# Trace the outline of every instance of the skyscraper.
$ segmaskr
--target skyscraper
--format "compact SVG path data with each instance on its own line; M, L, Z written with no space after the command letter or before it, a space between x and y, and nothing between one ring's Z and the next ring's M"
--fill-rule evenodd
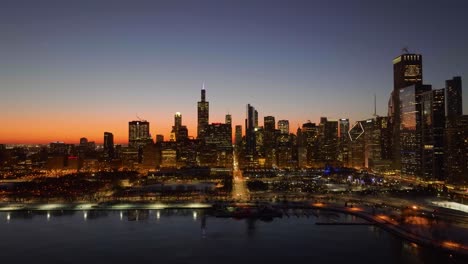
M256 137L255 133L256 121L256 116L258 119L258 113L255 109L254 107L249 104L248 104L246 108L245 132L246 142L246 157L252 162L254 158L256 153Z
M225 124L230 125L232 125L232 116L230 114L226 114L225 119Z
M421 96L421 115L422 149L422 176L429 179L445 180L444 169L445 165L444 158L444 140L445 118L445 89L441 89L424 92Z
M274 163L274 159L276 143L276 137L277 135L275 127L276 125L275 121L275 117L271 116L264 116L264 125L263 130L259 128L257 130L257 153L266 159L264 165L268 167L272 167ZM258 140L262 138L264 140Z
M445 134L445 175L448 181L453 183L466 184L468 183L468 115L463 115L462 102L462 88L461 77L455 77L451 80L446 81L446 102L447 118Z
M393 149L392 154L394 162L393 167L398 170L401 169L400 140L400 89L415 84L421 85L423 81L422 60L422 56L419 54L411 54L407 53L399 56L393 60L394 87L389 104L389 117L393 127L392 132L392 147Z
M406 175L421 176L422 174L422 149L423 145L422 134L422 124L421 115L422 111L421 107L422 95L425 92L431 91L431 85L422 85L416 84L400 89L399 93L400 99L400 125L401 123L400 132L400 155L401 172Z
M231 126L227 124L217 123L213 123L207 126L206 140L206 144L209 145L214 145L217 149L228 150L232 150L232 131Z
M236 125L235 128L235 144L236 146L240 146L242 142L242 126L240 125Z
M231 138L230 141L232 146L232 116L230 114L226 114L225 119L225 124L229 126L230 128Z
M278 129L279 129L281 134L289 134L289 121L287 120L279 120L278 123Z
M209 102L206 101L206 93L204 83L203 84L201 92L201 101L198 102L197 107L198 113L198 117L197 122L198 120L197 133L197 138L202 139L204 138L204 135L206 131L206 126L208 126L209 122Z
M349 119L345 119L343 118L339 120L339 147L338 160L342 162L345 166L350 163L349 162L349 138L348 133L350 126Z
M382 117L377 117L374 119L369 119L361 122L364 128L364 163L366 168L370 168L374 170L379 167L381 167L382 157L382 141L384 140L384 136L382 134L382 130L380 126L382 123Z
M349 119L347 119L343 118L339 120L339 135L340 139L348 138L348 133L350 126Z
M112 133L108 132L104 132L104 144L103 142L104 153L107 159L113 159L114 157L114 137Z
M450 80L446 80L446 103L447 101L446 108L446 113L448 124L453 123L457 117L463 115L462 94L462 82L461 77L454 77Z
M182 116L180 112L176 112L174 116L174 125L177 131L178 130L179 130L182 125Z
M130 121L129 124L129 143L128 143L130 147L138 148L147 144L151 142L152 141L149 128L149 122L148 122L144 120L140 121Z
M319 134L319 127L314 123L308 122L303 124L302 126L300 139L305 149L302 155L306 155L307 165L310 166L317 167L318 165L320 153Z
M349 163L352 167L356 168L360 168L365 167L366 160L365 151L365 132L363 124L366 122L364 121L358 121L352 126L348 132L349 139L350 139L349 145L350 159Z
M446 165L445 170L448 181L452 183L464 184L468 184L468 115L462 115L455 119L446 130Z
M338 150L338 122L329 120L326 117L322 117L320 125L320 145L321 159L326 162L332 162L337 160Z
M381 151L381 158L382 160L388 162L386 163L391 162L392 156L392 150L391 146L392 137L391 139L392 133L392 128L389 124L389 117L385 116L376 116L375 121L375 128L379 130L380 145Z
M227 124L219 123L212 123L207 126L202 150L199 156L200 163L205 166L214 166L218 167L231 168L233 160L232 137L232 126Z
M254 126L257 127L259 126L258 116L258 112L256 109L254 112Z
M188 131L187 127L182 125L182 115L180 112L176 112L174 118L174 125L172 128L171 137L171 141L182 141L188 138Z
M265 131L269 131L274 132L275 130L275 118L272 116L265 116L264 119L264 127Z
M394 92L398 88L400 89L409 86L413 84L422 84L423 77L422 64L422 55L418 54L412 54L406 53L408 54L403 54L399 56L393 60L394 78Z

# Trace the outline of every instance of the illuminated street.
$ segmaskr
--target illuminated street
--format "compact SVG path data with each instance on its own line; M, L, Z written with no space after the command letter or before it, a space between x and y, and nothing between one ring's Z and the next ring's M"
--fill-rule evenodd
M238 156L237 153L234 153L233 158L233 180L232 195L234 200L248 201L249 199L249 192L244 178L242 172L239 168L238 160Z

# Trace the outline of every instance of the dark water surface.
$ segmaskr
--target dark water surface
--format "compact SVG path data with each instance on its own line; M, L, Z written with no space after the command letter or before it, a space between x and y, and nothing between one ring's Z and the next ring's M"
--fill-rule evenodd
M410 244L374 226L332 226L316 225L315 222L364 222L348 215L322 213L317 217L310 214L279 218L269 221L223 218L218 218L209 215L203 210L173 210L169 210L62 212L20 212L0 212L0 263L193 263L380 263L463 263L463 261L444 253Z

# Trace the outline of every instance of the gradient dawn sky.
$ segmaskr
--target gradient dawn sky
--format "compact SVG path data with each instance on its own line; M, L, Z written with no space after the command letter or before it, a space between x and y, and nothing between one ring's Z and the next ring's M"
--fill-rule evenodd
M261 125L266 114L290 121L291 131L295 132L298 125L307 121L318 122L321 115L332 119L350 118L352 122L371 117L373 113L373 93L377 94L377 114L386 115L388 98L393 86L392 59L400 54L403 47L423 55L424 82L443 89L446 79L461 75L465 86L463 111L468 112L468 1L347 1L198 1L129 1L94 1L2 0L0 8L0 143L47 143L53 141L78 142L81 136L102 143L104 130L113 132L117 143L127 144L128 122L139 117L149 121L152 135L163 134L168 138L175 112L181 112L190 135L196 135L197 102L200 98L200 89L204 80L210 107L210 122L224 122L225 113L232 113L234 125L244 124L246 103L250 103L258 110Z

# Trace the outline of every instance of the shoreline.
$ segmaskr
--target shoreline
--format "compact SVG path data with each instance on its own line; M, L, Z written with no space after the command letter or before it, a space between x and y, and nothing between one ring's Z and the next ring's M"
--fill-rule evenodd
M365 220L370 224L374 225L398 237L403 240L428 248L432 248L452 254L468 257L468 245L460 244L449 241L437 241L414 234L405 230L396 224L394 220L382 215L374 215L363 210L357 207L344 207L328 203L304 203L300 204L282 203L263 203L259 204L251 203L228 203L230 202L219 203L207 202L203 203L199 202L181 203L139 202L134 203L126 202L106 202L104 203L33 203L28 204L22 203L0 203L0 212L29 211L111 211L134 210L153 210L176 209L212 209L219 205L240 208L256 208L266 205L282 210L289 209L306 209L330 211L351 215L358 217Z

